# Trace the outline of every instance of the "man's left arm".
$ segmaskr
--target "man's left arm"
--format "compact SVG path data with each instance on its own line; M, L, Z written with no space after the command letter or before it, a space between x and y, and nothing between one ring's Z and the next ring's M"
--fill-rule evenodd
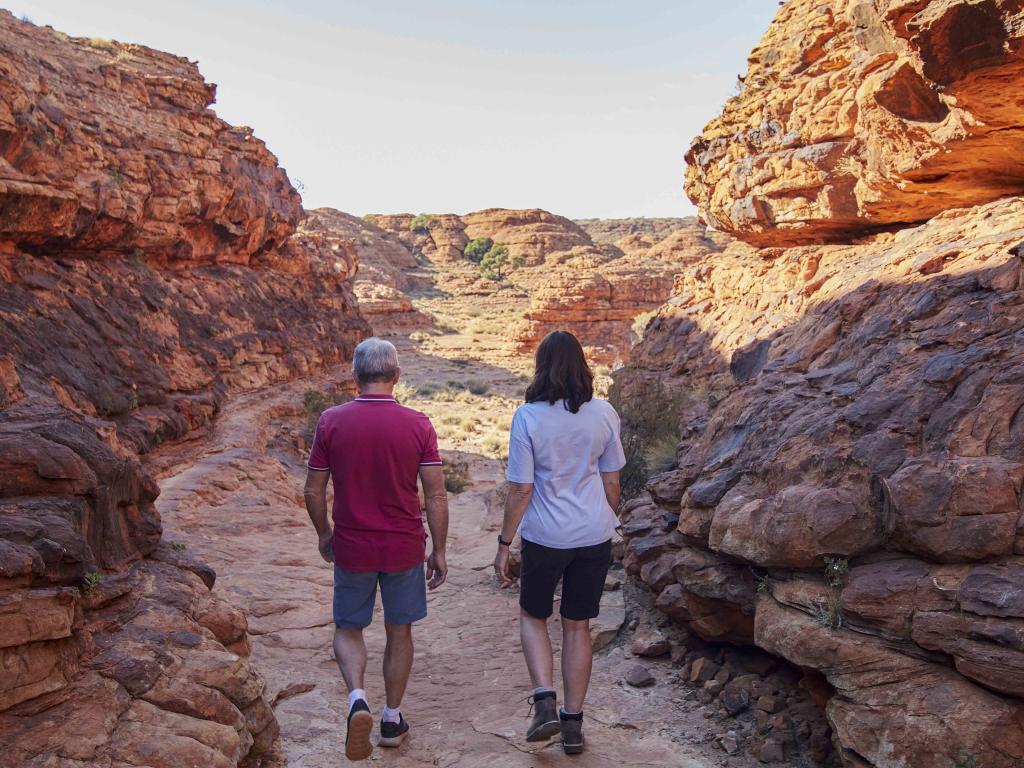
M430 580L428 585L432 590L443 584L446 579L448 570L446 562L446 545L449 521L448 501L444 481L443 468L439 465L420 465L419 473L424 492L427 524L430 532L432 550L427 560L427 576Z
M332 531L328 520L327 501L327 485L330 478L330 472L309 469L307 473L304 489L304 496L307 512L316 530L318 537L318 548L323 559L327 562L333 562Z

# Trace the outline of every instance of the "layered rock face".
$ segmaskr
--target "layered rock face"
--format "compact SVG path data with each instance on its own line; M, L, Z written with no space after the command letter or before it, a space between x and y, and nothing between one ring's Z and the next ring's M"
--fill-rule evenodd
M1024 189L1022 101L1017 89L1004 87L1024 75L1024 9L1017 0L835 1L794 0L785 3L750 59L741 90L689 149L686 188L710 225L760 246L823 242L922 221L946 209L977 204Z
M249 129L229 126L207 108L214 101L215 87L199 78L194 64L185 59L138 46L95 40L72 40L58 32L18 23L7 13L0 28L0 220L0 239L12 240L34 253L131 254L143 250L147 259L163 263L248 262L252 254L278 246L292 231L302 212L299 196L262 142Z
M0 245L0 670L0 766L179 765L231 766L271 746L277 727L260 677L249 663L246 617L216 597L213 571L188 555L187 544L162 544L156 485L137 458L158 443L199 433L208 427L228 393L287 379L347 358L366 328L349 286L357 265L354 249L332 251L328 257L291 236L302 207L275 158L249 132L226 125L208 109L214 91L185 60L137 47L73 39L16 20L4 11L0 18Z
M1024 764L1024 608L1018 599L1024 559L1022 488L1024 473L1024 197L1002 197L1019 161L1002 154L1016 129L985 139L977 132L949 139L936 154L861 178L850 188L854 210L805 207L795 219L728 218L726 211L751 211L748 193L759 184L796 184L797 157L822 161L824 151L785 154L767 133L760 141L765 155L751 155L751 133L718 141L741 105L776 105L781 93L791 94L788 130L809 131L846 103L854 118L865 121L877 107L842 96L850 67L824 63L838 50L836 19L857 19L847 32L865 44L897 35L926 51L923 75L950 88L931 91L944 101L957 88L957 108L966 110L981 93L1002 92L1003 125L1020 124L1019 74L1012 66L1012 39L989 56L974 38L984 29L974 14L985 11L993 29L1015 30L1010 4L941 2L885 5L877 18L840 2L817 6L796 1L785 5L751 60L774 63L779 79L754 80L695 144L687 184L704 215L749 242L789 246L758 249L736 242L685 270L616 384L626 422L659 413L678 418L681 438L672 469L651 478L645 492L626 505L627 565L657 592L657 606L706 640L757 645L827 679L826 709L839 759L848 767L953 768L958 765L1017 766ZM804 183L798 205L841 200L849 167L821 166L818 187ZM884 149L897 133L867 121L854 142L876 163L897 163ZM938 127L918 119L908 151L936 140ZM947 163L926 197L917 170ZM875 228L931 216L924 224L872 235ZM934 200L985 204L936 212ZM848 242L813 246L800 243L818 237ZM883 188L886 209L865 202ZM975 20L943 29L940 25L957 18ZM862 82L857 99L877 93ZM821 24L801 24L813 10ZM809 194L828 187L840 197Z

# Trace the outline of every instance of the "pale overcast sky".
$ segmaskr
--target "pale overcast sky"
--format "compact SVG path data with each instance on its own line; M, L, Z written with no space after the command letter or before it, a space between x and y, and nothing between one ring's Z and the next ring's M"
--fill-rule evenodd
M306 207L331 206L357 214L372 212L466 212L487 207L542 207L571 217L676 216L694 213L682 190L683 154L704 123L717 113L746 67L746 57L779 6L776 0L383 0L360 2L146 1L14 0L8 9L70 34L139 43L198 60L202 75L219 86L215 111L230 123L252 126L303 189Z

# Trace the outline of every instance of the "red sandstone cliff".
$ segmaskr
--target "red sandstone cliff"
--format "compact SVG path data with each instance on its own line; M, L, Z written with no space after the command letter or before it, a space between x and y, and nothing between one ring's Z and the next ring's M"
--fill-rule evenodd
M1019 167L1024 108L1019 101L1019 2L814 3L794 0L784 5L752 57L745 89L703 133L688 156L687 189L708 220L751 243L781 246L759 251L737 242L684 271L617 384L627 422L641 411L679 415L681 438L672 469L651 478L646 492L624 507L629 567L653 587L659 607L705 639L756 644L826 678L824 695L837 753L846 767L950 768L970 764L1001 768L1024 765L1024 632L1022 515L1024 372L1024 198L1003 195L1024 190ZM919 225L872 236L871 230L925 220ZM808 240L828 238L834 246L800 246Z
M845 239L869 231L921 222L947 209L978 204L1019 191L1024 183L1024 126L1020 98L1014 87L1024 73L1024 7L1016 0L878 0L835 0L825 3L787 1L750 58L741 91L695 141L688 154L686 189L711 225L757 245L783 245Z
M228 126L209 109L214 90L188 61L141 47L76 39L0 14L0 422L0 742L0 765L234 765L269 746L277 732L261 679L249 663L245 616L217 598L212 570L162 540L156 486L137 458L155 444L207 428L227 393L293 377L346 358L367 327L358 314L350 285L357 264L354 248L337 248L327 256L291 236L302 213L299 199L274 157L248 130Z

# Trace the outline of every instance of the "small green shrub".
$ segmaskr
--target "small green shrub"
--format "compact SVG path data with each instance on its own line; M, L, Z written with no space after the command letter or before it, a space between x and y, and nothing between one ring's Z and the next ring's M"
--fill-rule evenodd
M469 241L464 249L463 254L469 261L479 264L495 243L491 238L481 237Z
M981 764L977 760L975 753L969 753L957 759L955 764L955 768L982 768Z
M409 224L409 230L414 233L421 234L429 234L430 227L436 222L436 217L421 213L413 218Z
M125 186L126 178L119 168L107 167L106 171L112 183L119 188Z
M632 325L632 332L639 338L643 337L647 326L652 319L657 314L656 309L652 311L644 312L634 318Z
M838 601L834 596L827 599L821 599L817 600L812 604L812 608L815 618L821 626L835 630L841 628L843 624L843 618Z
M480 396L485 395L490 389L490 383L476 380L467 381L464 386L472 394Z
M760 594L766 594L770 592L770 584L767 574L758 578L757 583L757 592Z
M686 393L670 390L659 380L645 386L636 388L632 397L625 398L619 386L614 382L609 392L609 398L620 414L622 422L621 436L626 459L620 478L623 499L627 500L636 497L643 491L650 476L670 469L675 465L676 446L679 438L678 428Z
M394 398L400 402L406 402L411 400L419 394L417 388L403 381L399 381L394 388Z
M351 398L347 393L337 392L324 392L310 387L303 394L303 405L307 418L307 427L310 432L314 430L321 414L324 410L347 401Z
M487 453L496 458L507 459L508 440L506 436L497 433L493 433L486 436L482 442L482 446Z
M87 595L96 595L99 587L103 581L103 574L94 571L94 572L87 572L83 578L83 584Z
M448 492L455 493L460 493L468 487L470 480L469 467L468 462L455 458L445 460L443 467L445 488Z
M834 589L841 589L844 585L849 569L849 564L847 558L840 558L827 556L824 558L825 564L825 579L829 586Z
M186 545L181 542L172 542L170 547L176 551L186 551Z
M502 271L509 259L507 247L500 243L495 243L483 257L479 264L481 274L488 279L499 281L503 278Z
M134 411L139 410L140 404L137 385L132 382L129 394L129 411Z

